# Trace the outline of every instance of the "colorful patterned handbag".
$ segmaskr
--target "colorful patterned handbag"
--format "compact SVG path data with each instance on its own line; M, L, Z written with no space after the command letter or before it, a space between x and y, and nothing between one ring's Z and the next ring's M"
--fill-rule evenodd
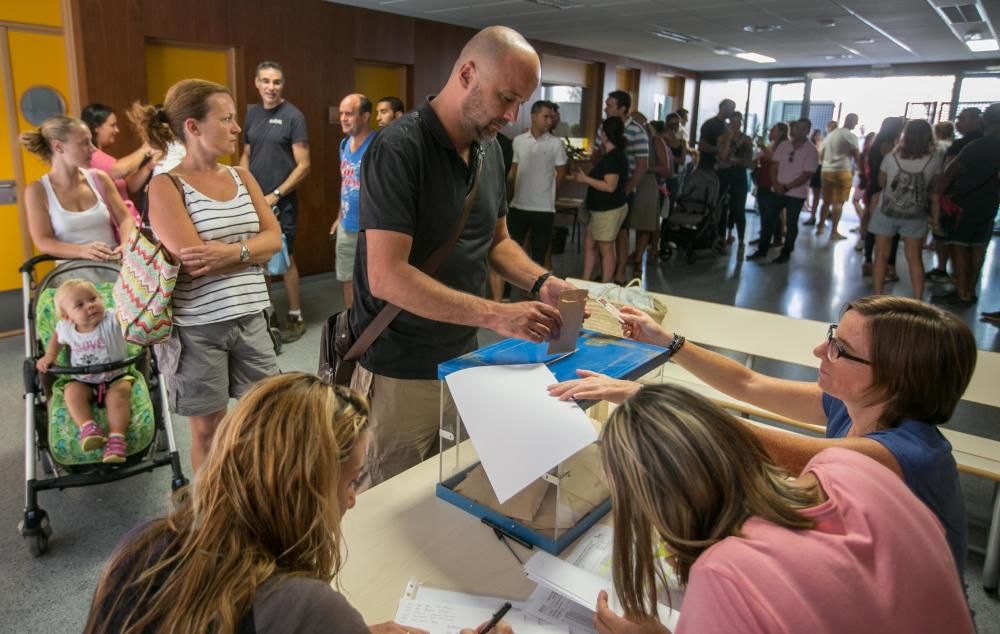
M113 289L113 296L118 322L127 341L146 346L161 342L169 338L172 330L172 296L179 272L180 266L146 226L148 219L148 207L142 211L141 220L132 229L123 250L120 272ZM168 174L184 201L183 191L175 176Z

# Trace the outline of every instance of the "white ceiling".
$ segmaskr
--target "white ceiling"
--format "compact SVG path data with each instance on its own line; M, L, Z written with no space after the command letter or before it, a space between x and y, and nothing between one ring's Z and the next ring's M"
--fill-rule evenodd
M930 5L961 5L977 0L556 0L573 7L560 10L524 0L335 0L340 3L476 28L499 24L513 27L529 38L610 53L700 71L712 71L812 66L818 70L829 66L1000 59L1000 53L971 53ZM716 47L736 48L777 58L774 64L758 64L713 52ZM994 31L1000 26L1000 0L979 0L981 9ZM652 35L657 27L704 39L703 43L679 43ZM763 33L744 32L744 25L781 25L778 31ZM818 21L832 19L836 26L822 26ZM871 38L873 43L856 43Z

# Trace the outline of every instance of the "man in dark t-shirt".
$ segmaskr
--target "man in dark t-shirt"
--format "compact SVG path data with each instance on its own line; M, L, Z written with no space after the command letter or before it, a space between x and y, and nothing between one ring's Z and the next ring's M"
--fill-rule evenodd
M709 119L701 126L698 143L699 157L698 169L714 169L720 146L720 138L726 133L728 117L735 111L735 102L730 99L725 99L720 102L717 115Z
M308 135L304 116L301 111L283 98L284 82L283 70L278 62L266 61L258 65L254 81L261 98L261 103L249 106L244 126L244 150L239 164L250 171L260 185L268 205L275 209L289 253L289 267L283 276L289 304L288 319L281 334L283 342L291 342L301 338L305 328L301 313L298 270L293 256L297 224L298 205L295 190L310 170Z
M464 48L444 89L432 100L383 129L369 147L362 165L359 235L354 277L354 301L349 318L354 336L359 337L388 302L402 309L362 356L350 385L369 398L371 439L368 461L369 484L374 485L428 458L436 448L441 410L438 364L475 349L477 327L486 327L504 336L543 341L557 334L562 322L556 307L560 293L573 287L546 271L509 238L505 216L507 211L502 154L495 135L517 116L519 107L536 91L540 76L539 56L521 35L507 27L490 27L476 34ZM482 299L488 265L513 285L537 294L540 300L505 304ZM439 245L446 244L462 219L466 194L474 190L475 198L459 238L433 275L420 269Z
M960 306L970 306L976 303L975 287L984 261L986 249L989 244L1000 198L1000 102L988 107L983 115L983 136L970 142L947 165L943 174L938 180L939 192L947 192L949 200L960 209L955 223L948 231L946 241L950 249L956 287L954 292L933 296L932 301Z

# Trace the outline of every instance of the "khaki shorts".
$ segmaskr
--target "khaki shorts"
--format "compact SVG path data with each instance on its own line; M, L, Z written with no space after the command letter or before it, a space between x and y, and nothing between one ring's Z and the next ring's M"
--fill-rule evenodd
M339 227L336 232L335 263L336 279L341 282L348 282L353 280L353 272L357 247L358 233L346 230L342 227Z
M604 211L590 211L590 220L589 229L594 240L603 242L614 241L625 219L629 208L626 204L618 208Z
M259 379L279 374L274 348L263 312L215 323L191 326L175 326L169 339L155 348L158 362L168 389L171 412L185 416L203 416L226 409L230 397L239 398Z
M441 380L416 380L398 379L375 374L357 364L349 386L368 398L370 406L369 419L370 441L367 462L367 472L363 486L365 490L401 473L438 453L439 447L438 433L441 417ZM445 401L446 416L453 417L458 413L450 397Z
M850 170L841 170L833 171L823 170L821 174L822 192L822 197L824 201L828 201L832 203L843 203L847 201L849 197L852 184L852 176Z

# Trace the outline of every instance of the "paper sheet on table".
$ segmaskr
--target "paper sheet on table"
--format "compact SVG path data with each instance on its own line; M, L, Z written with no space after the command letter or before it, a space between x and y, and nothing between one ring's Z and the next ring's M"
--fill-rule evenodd
M500 502L504 502L558 464L597 439L597 434L585 413L574 402L562 401L550 396L546 388L558 380L544 364L523 364L474 367L455 372L445 377L448 387L474 446Z
M556 592L581 606L593 610L596 604L598 594L602 589L608 593L610 608L618 614L622 613L619 600L613 590L613 582L557 558L545 552L538 552L523 566L529 578L539 584ZM660 603L657 608L660 620L667 628L672 630L676 628L680 613Z
M490 619L495 611L502 603L495 603L490 607L480 607L473 605L403 598L399 602L399 606L394 620L401 625L423 629L433 634L458 634L463 628L474 628ZM504 618L518 634L568 634L568 629L564 626L546 624L520 611L511 610Z

